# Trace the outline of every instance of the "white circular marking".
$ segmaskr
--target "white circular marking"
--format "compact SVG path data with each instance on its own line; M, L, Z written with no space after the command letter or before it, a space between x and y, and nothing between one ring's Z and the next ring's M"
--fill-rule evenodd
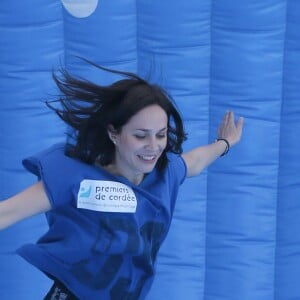
M73 16L79 18L84 18L89 16L96 10L99 0L61 0L62 3L66 10Z

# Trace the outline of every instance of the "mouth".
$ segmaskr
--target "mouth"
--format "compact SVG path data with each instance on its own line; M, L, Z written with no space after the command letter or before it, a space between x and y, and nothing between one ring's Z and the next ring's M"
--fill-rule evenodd
M139 159L140 159L145 162L150 163L152 163L156 161L157 157L157 155L138 155Z

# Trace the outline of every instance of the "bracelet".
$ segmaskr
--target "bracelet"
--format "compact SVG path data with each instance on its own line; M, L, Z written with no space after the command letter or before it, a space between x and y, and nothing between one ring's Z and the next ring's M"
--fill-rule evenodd
M223 153L220 155L221 157L225 155L229 152L230 146L230 145L227 139L223 138L220 138L216 139L216 142L219 141L224 141L226 143L226 147Z

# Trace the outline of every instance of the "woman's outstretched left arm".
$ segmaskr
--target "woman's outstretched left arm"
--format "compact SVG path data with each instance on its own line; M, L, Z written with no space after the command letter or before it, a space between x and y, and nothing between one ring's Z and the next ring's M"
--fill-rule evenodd
M187 166L187 177L197 176L199 173L216 159L223 154L228 152L230 147L231 147L240 141L242 135L243 125L244 120L241 116L236 123L234 119L234 114L232 111L228 111L224 116L221 124L218 129L218 135L217 139L214 143L203 146L198 147L191 150L182 154L182 156Z

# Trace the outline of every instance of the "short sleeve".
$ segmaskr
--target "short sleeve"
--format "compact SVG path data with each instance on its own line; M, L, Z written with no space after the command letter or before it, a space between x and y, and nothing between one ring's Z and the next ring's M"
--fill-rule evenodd
M170 153L169 152L168 157L169 162L168 165L169 173L170 173L174 181L175 180L179 186L180 185L184 182L187 172L187 168L186 164L181 155L178 155Z
M72 189L76 180L76 173L77 175L80 162L65 155L64 152L64 144L57 144L48 149L26 158L22 161L23 165L27 170L35 175L43 182L45 190L51 205L54 208L69 203L73 202L73 196Z

